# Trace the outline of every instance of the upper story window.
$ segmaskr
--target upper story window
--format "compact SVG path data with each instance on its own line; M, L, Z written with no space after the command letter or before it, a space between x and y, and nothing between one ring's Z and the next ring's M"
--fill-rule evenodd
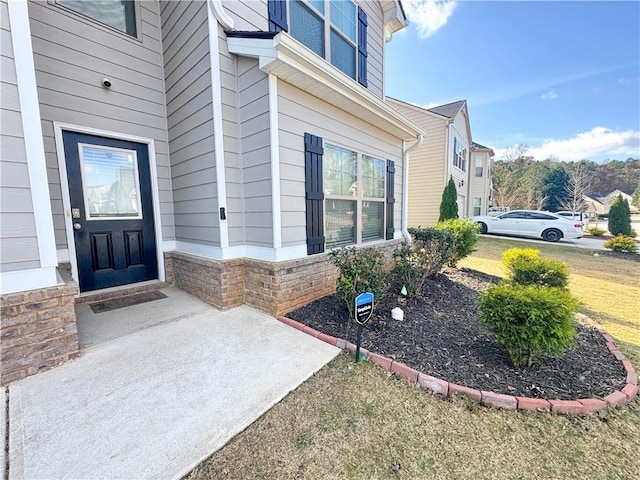
M135 8L135 4L133 0L94 0L90 1L82 0L56 0L56 3L73 11L116 29L137 38L137 26Z
M483 175L483 161L482 157L476 157L475 162L475 176L478 177L482 177Z
M285 22L286 10L286 4L278 0L269 0L270 25L273 24L276 29L285 29L279 26L288 24L289 33L295 38L318 55L326 59L337 68L352 78L358 80L363 86L367 87L367 15L350 0L290 0L289 21Z
M458 139L454 137L454 166L458 168L463 171L466 171L466 157L467 153L466 149L462 143Z

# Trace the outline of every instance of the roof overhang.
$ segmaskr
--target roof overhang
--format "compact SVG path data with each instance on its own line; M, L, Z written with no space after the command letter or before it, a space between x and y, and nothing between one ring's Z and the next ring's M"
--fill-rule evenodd
M400 0L382 0L381 3L384 15L385 35L385 40L389 42L393 34L409 25L409 22L406 16Z
M227 44L230 53L259 59L259 68L267 74L272 74L284 81L354 116L403 140L413 140L420 134L424 134L420 127L403 116L389 105L325 60L312 52L288 34L268 32L227 32Z

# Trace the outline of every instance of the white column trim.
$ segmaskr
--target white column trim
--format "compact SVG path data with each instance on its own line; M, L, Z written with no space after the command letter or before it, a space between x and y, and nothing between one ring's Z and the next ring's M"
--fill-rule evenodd
M41 122L30 29L27 0L8 1L8 10L11 27L11 36L14 48L14 57L25 147L36 232L39 252L40 267L45 270L57 266L56 246L50 198ZM57 283L57 278L49 273L47 283L53 285Z
M57 268L54 266L50 267L15 271L6 271L0 272L0 294L8 294L43 288L47 288L59 285L65 283L58 277Z
M221 86L220 57L220 52L218 32L218 23L212 11L212 6L211 2L207 2L208 14L209 47L211 87L212 95L212 104L214 139L214 152L216 176L218 207L227 209L225 162L223 135L223 119ZM228 248L229 244L228 225L227 220L221 220L218 212L216 212L219 224L220 248Z
M279 147L278 90L277 86L278 80L274 74L268 74L269 98L269 122L271 169L272 199L272 217L273 239L273 247L279 250L282 246L282 238L281 197L280 174Z

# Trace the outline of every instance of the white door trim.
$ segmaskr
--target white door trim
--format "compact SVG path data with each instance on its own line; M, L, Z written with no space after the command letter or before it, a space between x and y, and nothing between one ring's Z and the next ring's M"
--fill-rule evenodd
M162 235L158 180L154 139L70 124L53 121L58 164L60 175L66 234L69 260L72 267L72 275L75 281L78 282L78 270L76 252L71 214L71 205L69 191L69 186L63 140L63 131L68 131L134 142L147 145L149 161L154 212L154 227L156 239L156 248L158 268L158 280L165 281L165 274Z

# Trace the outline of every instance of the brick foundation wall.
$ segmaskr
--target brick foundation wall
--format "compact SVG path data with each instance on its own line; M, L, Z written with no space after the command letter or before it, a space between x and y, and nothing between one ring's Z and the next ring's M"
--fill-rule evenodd
M0 385L4 385L51 368L77 357L79 351L74 304L74 298L78 291L77 285L71 278L70 272L60 269L64 284L48 288L3 295L1 297L0 327Z
M173 284L179 288L221 309L228 309L244 303L274 316L286 314L312 301L334 293L338 271L326 254L321 254L284 262L269 262L246 258L229 260L216 260L178 252L168 252L164 254L168 273L171 265ZM391 253L402 240L397 240L383 245L387 259L390 263L392 259Z

